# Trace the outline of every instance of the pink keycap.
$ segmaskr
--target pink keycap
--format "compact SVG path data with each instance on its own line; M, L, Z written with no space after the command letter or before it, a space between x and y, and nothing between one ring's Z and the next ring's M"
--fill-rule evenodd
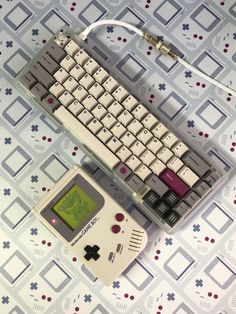
M176 193L181 197L182 197L189 191L189 187L171 170L166 168L160 175L159 177L170 189Z

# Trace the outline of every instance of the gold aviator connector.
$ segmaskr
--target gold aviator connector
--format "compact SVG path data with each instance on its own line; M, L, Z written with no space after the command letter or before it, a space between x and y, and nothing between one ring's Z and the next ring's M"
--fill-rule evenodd
M143 38L147 40L149 42L156 47L157 50L160 50L161 53L169 56L174 59L177 59L178 55L174 52L171 50L170 46L161 40L159 40L155 38L149 34L148 33L144 33Z

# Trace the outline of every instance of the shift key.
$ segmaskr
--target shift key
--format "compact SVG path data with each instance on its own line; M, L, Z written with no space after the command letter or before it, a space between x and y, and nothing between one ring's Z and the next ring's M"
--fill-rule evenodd
M207 162L194 152L193 151L189 151L183 156L182 160L185 164L187 166L193 170L197 175L201 177L211 168L209 164Z
M183 182L173 171L167 168L159 175L159 178L173 191L178 195L181 197L183 197L189 190L189 189L188 185Z

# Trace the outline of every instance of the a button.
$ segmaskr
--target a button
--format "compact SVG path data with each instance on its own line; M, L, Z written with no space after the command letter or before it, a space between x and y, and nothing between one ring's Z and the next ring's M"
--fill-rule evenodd
M96 245L92 246L88 245L83 249L87 252L86 253L84 257L85 259L89 261L92 257L95 261L101 256L96 252L98 252L100 248Z
M115 215L115 219L119 222L123 221L125 217L124 216L122 213L118 213Z
M119 233L121 229L122 228L118 225L113 225L111 229L113 233Z

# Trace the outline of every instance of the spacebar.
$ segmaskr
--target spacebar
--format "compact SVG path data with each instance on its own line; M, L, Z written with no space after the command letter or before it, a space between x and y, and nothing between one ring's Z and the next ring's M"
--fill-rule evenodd
M118 164L120 160L101 142L78 120L63 106L61 106L55 110L53 114L65 127L68 130L91 152L100 159L105 166L111 171Z

